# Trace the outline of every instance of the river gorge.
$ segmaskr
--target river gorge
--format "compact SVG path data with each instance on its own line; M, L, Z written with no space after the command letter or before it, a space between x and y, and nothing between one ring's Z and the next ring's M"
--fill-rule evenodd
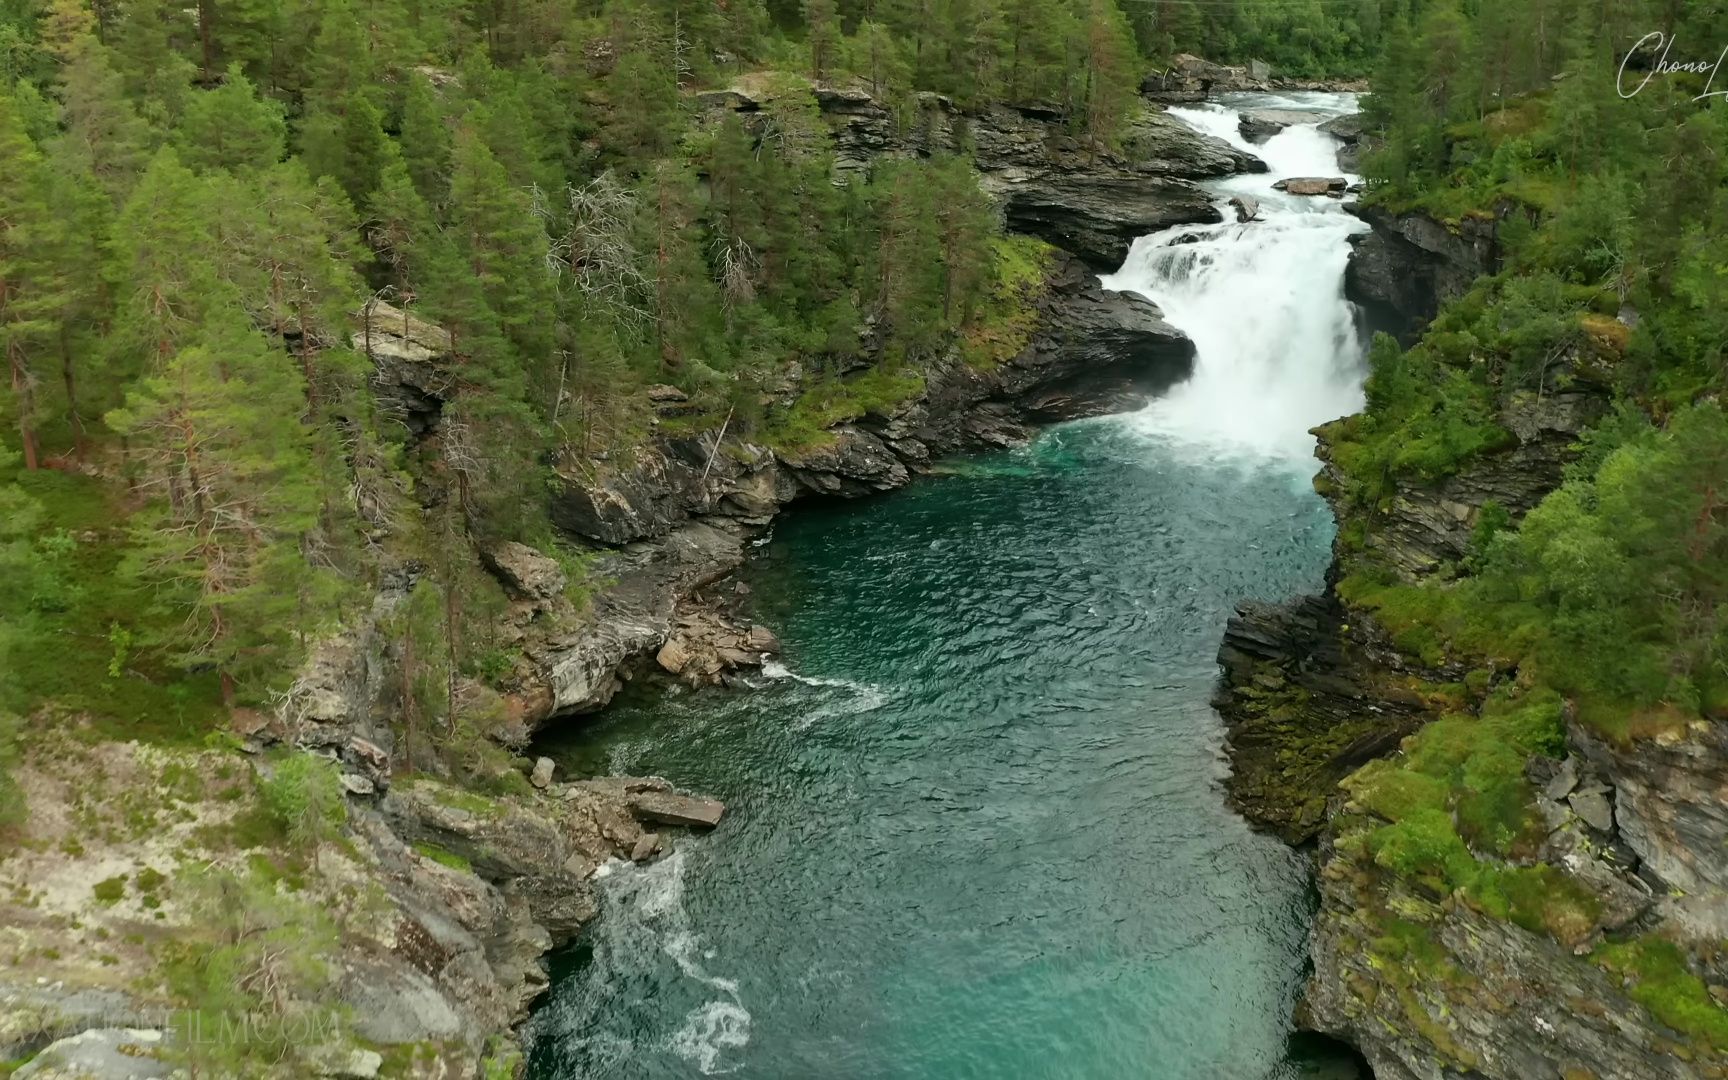
M1356 1075L1349 1061L1329 1049L1292 1042L1290 1013L1303 976L1313 899L1308 858L1251 829L1224 804L1223 728L1210 704L1222 627L1239 600L1278 600L1319 588L1329 558L1334 522L1308 482L1316 467L1309 427L1359 409L1363 328L1342 287L1350 235L1366 229L1335 200L1274 192L1279 177L1336 174L1336 140L1303 123L1251 148L1236 131L1241 108L1282 107L1343 115L1355 107L1348 94L1244 95L1172 112L1194 127L1263 157L1271 170L1210 183L1213 196L1258 199L1258 221L1179 226L1138 240L1106 286L1146 295L1197 345L1194 375L1141 411L1056 426L1024 448L950 461L907 489L860 503L817 503L782 518L758 544L745 573L753 616L781 634L786 654L737 691L635 686L595 721L563 730L541 745L569 774L660 774L728 801L727 821L652 863L601 868L601 917L554 963L553 988L529 1025L533 1076L995 1077L999 1076L1224 1078Z

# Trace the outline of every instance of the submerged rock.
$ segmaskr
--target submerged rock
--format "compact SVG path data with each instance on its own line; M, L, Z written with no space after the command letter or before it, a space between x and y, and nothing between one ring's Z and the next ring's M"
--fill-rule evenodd
M1280 180L1273 184L1274 189L1301 196L1316 196L1342 194L1347 190L1349 183L1345 177L1297 177Z

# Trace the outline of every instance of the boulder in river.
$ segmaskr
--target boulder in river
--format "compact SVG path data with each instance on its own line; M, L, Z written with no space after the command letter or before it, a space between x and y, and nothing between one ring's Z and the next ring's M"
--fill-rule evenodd
M1273 185L1275 189L1294 195L1307 196L1318 196L1344 193L1350 184L1345 177L1296 177L1280 180Z
M1262 143L1290 127L1315 123L1322 119L1323 114L1305 110L1260 109L1244 111L1239 115L1238 128L1244 138L1253 143Z
M1365 138L1363 117L1357 113L1336 117L1318 125L1318 130L1333 136L1341 143L1336 155L1339 168L1353 173L1360 171L1360 158L1363 151L1372 148Z
M1258 219L1259 209L1258 201L1251 196L1243 195L1237 195L1230 198L1230 204L1234 208L1239 223L1246 223Z
M712 828L718 824L725 810L724 804L716 800L698 798L669 791L643 791L629 795L629 804L634 815L641 820L687 827Z

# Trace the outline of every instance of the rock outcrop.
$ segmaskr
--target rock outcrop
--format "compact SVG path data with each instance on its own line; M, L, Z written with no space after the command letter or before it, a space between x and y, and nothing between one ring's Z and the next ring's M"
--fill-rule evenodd
M1566 916L1541 927L1494 916L1463 892L1445 893L1381 870L1359 840L1362 809L1345 800L1321 849L1321 906L1311 947L1315 968L1298 1013L1304 1025L1349 1041L1362 1050L1380 1079L1431 1080L1466 1075L1494 1080L1586 1076L1599 1080L1700 1079L1728 1075L1728 1056L1719 1043L1670 1025L1697 1021L1728 998L1720 947L1728 906L1720 851L1728 839L1728 826L1717 794L1728 779L1728 747L1711 723L1628 742L1611 741L1573 719L1567 723L1565 759L1532 758L1528 770L1547 835L1536 855L1552 872L1550 892L1564 883L1584 898ZM1681 961L1669 976L1640 970L1614 951L1616 940L1656 940ZM1656 1011L1685 992L1672 980L1658 998L1639 993L1652 978L1695 981L1690 1011Z
M1498 272L1502 255L1497 240L1499 222L1508 214L1523 212L1504 205L1497 218L1466 217L1454 226L1419 212L1394 213L1379 207L1346 206L1371 226L1371 230L1351 239L1355 246L1346 268L1346 296L1375 312L1396 327L1407 344L1445 302L1465 293L1479 276Z
M1245 603L1228 622L1218 659L1224 673L1213 701L1226 725L1228 752L1234 767L1224 783L1229 801L1252 823L1295 845L1312 841L1324 825L1328 803L1340 781L1364 763L1394 751L1401 740L1434 716L1434 706L1411 688L1416 673L1369 622L1352 623L1342 604L1329 595L1298 598L1282 604Z
M1211 195L1187 180L1131 175L1044 172L1039 174L1009 173L986 177L986 185L1004 199L1009 227L1038 237L1079 257L1098 270L1112 271L1120 267L1135 238L1178 225L1212 223L1222 220Z
M1387 882L1370 868L1329 848L1322 852L1321 905L1311 950L1316 971L1299 1008L1303 1025L1345 1040L1361 1049L1379 1080L1440 1080L1466 1076L1497 1080L1586 1077L1602 1080L1691 1080L1722 1075L1721 1056L1672 1030L1629 996L1621 978L1546 935L1481 913L1462 901L1419 896ZM1407 939L1423 943L1418 954L1402 953L1385 931L1390 923Z
M1001 198L1010 227L1044 239L1100 270L1116 270L1134 238L1178 224L1215 222L1221 219L1211 197L1194 182L1244 171L1264 171L1264 163L1223 141L1197 132L1159 110L1148 107L1127 126L1120 151L1106 151L1072 138L1050 110L997 106L969 113L938 94L916 94L910 123L858 86L819 86L814 89L823 116L833 135L840 177L864 171L876 158L886 155L968 154L977 166L983 186ZM710 109L756 116L766 103L741 86L706 98Z
M1141 296L1105 290L1077 258L1056 253L1032 311L1035 326L1024 348L996 364L971 363L958 350L923 363L922 390L899 404L834 425L814 439L772 450L741 437L728 423L694 431L686 424L657 424L654 435L628 450L558 460L549 516L559 531L590 550L584 591L572 596L561 563L522 544L496 544L481 555L511 600L495 636L519 658L502 680L504 716L488 734L509 745L520 745L551 718L590 712L605 705L647 661L696 684L722 682L736 669L758 666L778 648L770 633L735 617L736 592L718 584L743 563L747 542L786 504L804 497L862 497L902 486L939 454L1024 441L1034 425L1136 408L1192 371L1194 345ZM398 710L400 690L387 676L399 645L380 632L420 571L410 566L388 581L366 625L322 644L283 703L281 727L303 744L331 748L344 757L358 787L384 788L397 734L375 719ZM378 346L379 378L422 388L434 400L441 376L437 336L400 312L378 304L359 343ZM651 387L646 412L665 418L681 417L688 404L673 387ZM1211 165L1233 167L1227 154Z
M1370 611L1351 607L1330 592L1280 605L1245 605L1230 622L1219 657L1223 673L1216 701L1229 730L1230 797L1251 820L1294 842L1317 840L1321 900L1311 944L1313 970L1297 1012L1299 1025L1357 1046L1381 1080L1690 1079L1728 1076L1728 1053L1715 1012L1728 1004L1728 969L1719 946L1728 930L1728 809L1728 743L1715 723L1645 719L1627 735L1610 737L1565 710L1564 741L1522 761L1525 833L1490 850L1470 832L1465 867L1436 872L1387 858L1386 827L1400 788L1342 779L1369 760L1414 748L1402 740L1439 715L1469 716L1524 676L1491 656L1455 662L1429 642L1386 634ZM1589 333L1550 361L1537 389L1500 394L1498 422L1505 436L1439 481L1402 476L1372 508L1336 506L1343 527L1330 580L1361 558L1394 581L1419 583L1464 561L1490 503L1515 521L1561 483L1580 439L1609 409L1608 373L1619 353ZM1441 301L1429 288L1461 292L1494 258L1492 221L1469 222L1459 234L1419 216L1370 212L1377 232L1359 249L1353 272L1378 248L1397 264L1385 274L1416 274L1401 309L1412 329ZM1324 470L1316 486L1328 497L1346 489L1330 445L1349 431L1349 419L1318 429ZM1414 783L1436 775L1396 772Z
M1516 521L1562 482L1565 466L1575 458L1578 437L1604 416L1610 407L1609 390L1581 367L1563 358L1555 363L1541 393L1521 394L1501 410L1498 420L1505 434L1500 445L1475 457L1463 468L1433 483L1406 478L1373 514L1365 547L1381 562L1411 582L1466 557L1484 508L1492 504ZM1320 427L1321 490L1336 490L1343 480L1331 455L1329 437L1339 425Z

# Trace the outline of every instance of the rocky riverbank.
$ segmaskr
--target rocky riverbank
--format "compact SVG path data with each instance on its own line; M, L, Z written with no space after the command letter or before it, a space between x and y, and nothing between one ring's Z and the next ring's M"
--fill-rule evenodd
M1072 255L1053 255L1031 312L1036 326L1022 350L996 365L978 365L956 352L924 367L920 391L888 409L841 422L805 445L769 448L717 426L693 432L677 422L687 403L669 386L651 392L655 420L641 444L561 463L550 516L564 534L595 551L590 577L602 582L581 611L564 598L562 575L555 562L518 544L488 556L515 598L506 636L523 654L506 699L522 738L547 722L603 707L642 661L658 656L662 668L696 681L717 681L727 670L757 665L772 648L772 634L739 623L732 611L737 593L718 584L742 564L747 542L785 506L804 497L861 497L902 486L943 454L1023 443L1034 425L1136 408L1192 370L1193 345L1141 297L1104 290ZM437 331L380 304L364 339L403 400L435 400L444 376L437 354L401 362ZM329 680L352 684L359 664L353 661ZM320 722L345 722L318 708ZM314 699L341 696L308 689Z
M1316 842L1321 898L1311 949L1314 968L1298 1013L1301 1024L1359 1047L1381 1080L1702 1077L1728 1076L1728 1064L1707 1032L1728 992L1719 946L1728 915L1721 851L1728 829L1717 795L1728 771L1718 725L1698 723L1611 738L1563 708L1555 739L1534 744L1514 785L1529 793L1529 833L1497 857L1475 851L1470 885L1395 871L1374 852L1400 790L1387 772L1360 768L1372 759L1452 753L1467 763L1475 749L1423 750L1408 737L1447 716L1444 738L1468 739L1469 725L1505 724L1503 691L1522 686L1516 666L1452 656L1433 639L1387 629L1370 606L1350 600L1348 575L1366 565L1393 584L1425 582L1466 560L1484 513L1515 521L1560 484L1584 432L1610 409L1603 365L1615 347L1586 335L1548 369L1534 392L1504 394L1496 420L1506 437L1439 480L1398 479L1372 508L1347 503L1333 447L1351 434L1351 417L1319 429L1324 467L1315 485L1332 503L1341 526L1327 593L1281 605L1246 605L1231 622L1219 656L1223 674L1216 700L1230 732L1230 797L1251 820L1295 843ZM1351 258L1351 293L1395 311L1411 334L1446 300L1498 266L1497 219L1471 219L1452 227L1422 215L1361 211L1374 228Z

